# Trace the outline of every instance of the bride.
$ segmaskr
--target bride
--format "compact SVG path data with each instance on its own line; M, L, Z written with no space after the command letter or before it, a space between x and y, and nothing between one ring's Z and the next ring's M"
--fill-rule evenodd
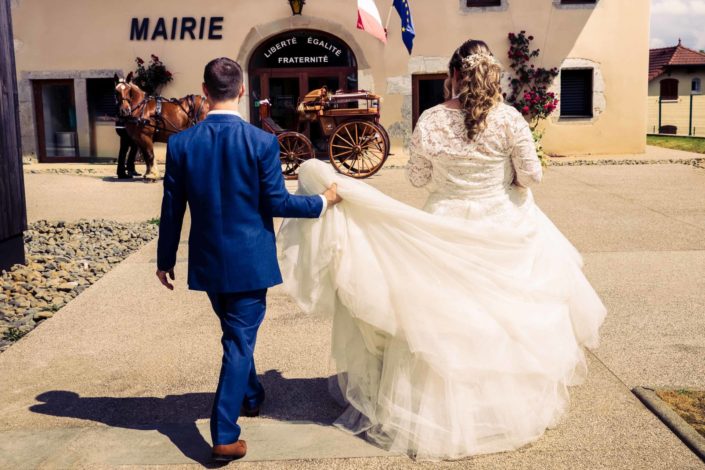
M430 195L423 212L398 202L362 182L340 176L326 164L313 160L301 166L299 192L315 195L335 182L344 201L318 220L287 219L280 232L281 262L286 288L304 310L333 316L332 356L338 371L336 384L348 408L335 424L353 434L362 434L377 445L421 459L453 459L478 454L512 450L538 439L548 427L554 426L569 408L568 386L578 384L586 374L583 346L596 347L605 308L583 274L580 254L535 204L529 186L541 181L542 173L529 126L518 112L503 103L500 85L501 68L483 41L468 41L455 52L449 64L453 98L423 114L413 135L407 174L412 185L429 187Z

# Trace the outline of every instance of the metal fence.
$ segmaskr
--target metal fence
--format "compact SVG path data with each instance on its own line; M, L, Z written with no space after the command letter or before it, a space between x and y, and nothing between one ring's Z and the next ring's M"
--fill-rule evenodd
M649 113L647 134L672 134L684 136L694 136L705 137L705 95L680 96L677 100L663 100L659 97L649 97L649 101L648 105Z

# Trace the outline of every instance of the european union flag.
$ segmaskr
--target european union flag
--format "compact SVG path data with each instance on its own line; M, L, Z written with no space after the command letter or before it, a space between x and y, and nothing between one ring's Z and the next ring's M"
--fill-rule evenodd
M415 37L415 30L409 4L409 0L394 0L393 6L397 11L401 18L402 32L402 39L410 54L412 53L414 39Z

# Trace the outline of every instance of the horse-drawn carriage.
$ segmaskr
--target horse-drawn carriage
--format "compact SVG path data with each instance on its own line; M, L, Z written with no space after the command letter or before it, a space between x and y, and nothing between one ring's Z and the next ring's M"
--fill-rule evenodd
M276 135L280 144L282 171L286 179L297 179L299 166L306 160L312 158L328 158L338 172L356 178L367 178L380 170L389 156L390 142L387 132L380 123L381 101L379 96L363 91L348 93L338 92L331 95L326 87L309 92L298 105L297 130L284 130L271 118L271 103L267 100L259 101L261 128Z

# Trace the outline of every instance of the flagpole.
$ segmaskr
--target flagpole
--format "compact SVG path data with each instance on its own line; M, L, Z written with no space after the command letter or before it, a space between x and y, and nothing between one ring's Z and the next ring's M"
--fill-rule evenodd
M392 0L392 4L389 9L388 15L385 26L385 31L388 31L390 22L391 20L392 14L394 7L394 1Z

